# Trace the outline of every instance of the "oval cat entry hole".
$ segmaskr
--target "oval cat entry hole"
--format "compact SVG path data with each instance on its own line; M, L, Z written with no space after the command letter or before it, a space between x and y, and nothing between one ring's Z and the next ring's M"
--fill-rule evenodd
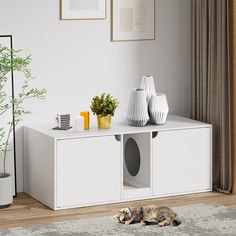
M124 153L125 157L124 156L126 167L127 169L130 174L130 175L135 176L138 174L140 167L140 152L138 146L136 142L133 138L130 138L126 141Z

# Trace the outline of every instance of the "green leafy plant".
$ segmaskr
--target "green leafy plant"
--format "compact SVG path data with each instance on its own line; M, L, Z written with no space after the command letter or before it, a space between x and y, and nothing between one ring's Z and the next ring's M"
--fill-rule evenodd
M105 116L109 114L112 116L114 116L114 113L119 104L118 99L115 98L109 94L103 93L99 96L96 96L92 98L91 105L90 107L93 113L93 114Z
M22 121L25 115L31 114L31 112L23 106L24 102L31 99L45 99L46 91L45 89L30 88L29 83L34 78L29 67L31 60L31 56L23 57L20 55L22 50L12 50L0 44L0 118L1 122L0 129L0 156L3 156L3 173L6 174L6 159L7 151L9 151L9 144L10 136L13 130L13 119L6 121L6 123L1 123L4 119L4 114L10 110L12 110L14 114L15 121L15 125L18 125L20 121ZM11 94L7 94L6 89L6 84L9 79L9 75L13 69L14 72L20 72L24 78L22 83L17 94L16 92L13 100Z

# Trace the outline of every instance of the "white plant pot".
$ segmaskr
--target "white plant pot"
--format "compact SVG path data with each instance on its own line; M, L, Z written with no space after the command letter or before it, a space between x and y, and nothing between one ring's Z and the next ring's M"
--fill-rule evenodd
M134 126L139 126L137 127L145 126L148 120L149 120L148 109L146 98L146 94L144 89L133 89L132 93L131 94L128 108L127 117L127 118L129 125Z
M0 173L0 208L5 208L10 206L13 201L13 196L12 181L12 177L11 175L6 173L7 174Z
M154 94L156 95L152 95L150 100L149 107L149 111L151 122L151 123L156 124L164 124L166 121L169 110L167 99L165 94L159 93Z
M151 97L151 96L156 94L156 92L153 76L143 76L140 88L144 89L146 93L147 104L149 104Z

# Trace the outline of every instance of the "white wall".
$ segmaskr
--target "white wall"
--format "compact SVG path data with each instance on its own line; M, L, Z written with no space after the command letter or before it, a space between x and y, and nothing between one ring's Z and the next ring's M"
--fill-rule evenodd
M88 109L92 97L104 91L109 92L119 98L120 106L114 120L119 120L125 116L131 89L139 86L142 75L147 74L155 76L157 91L166 92L171 112L188 116L190 112L190 36L190 0L156 0L156 41L124 42L110 42L110 0L107 0L107 19L86 21L81 20L67 21L59 21L59 0L0 0L0 34L12 34L15 48L23 49L25 54L32 54L33 61L31 66L33 73L39 78L33 82L34 86L48 89L47 100L27 104L34 114L23 121L28 124L36 122L47 122L53 126L55 114L59 112L69 112L73 115L84 109ZM23 171L22 164L22 130L19 130L17 135L18 145L17 155L18 177L18 192L23 190L22 175ZM92 124L95 125L95 117L92 117Z

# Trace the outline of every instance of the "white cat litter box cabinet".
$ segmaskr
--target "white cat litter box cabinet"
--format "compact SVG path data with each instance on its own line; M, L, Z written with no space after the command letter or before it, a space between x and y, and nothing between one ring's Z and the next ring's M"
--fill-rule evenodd
M174 115L170 115L165 125L150 125L143 127L131 127L125 123L117 125L113 124L112 129L102 130L95 128L81 132L76 132L72 130L64 131L58 131L52 130L48 127L25 127L24 132L24 192L55 210L132 200L209 191L212 191L212 168L211 125Z

